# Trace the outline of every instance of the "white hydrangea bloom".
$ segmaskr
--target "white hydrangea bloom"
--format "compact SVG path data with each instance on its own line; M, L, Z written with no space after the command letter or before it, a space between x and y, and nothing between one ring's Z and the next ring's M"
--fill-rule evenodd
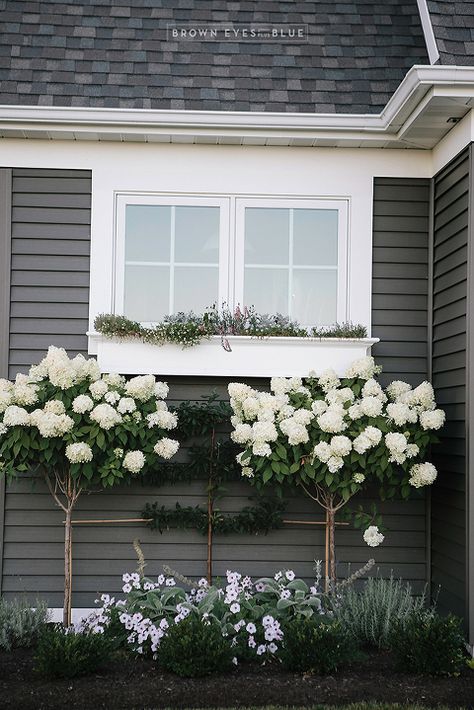
M362 484L365 480L365 475L361 473L355 473L353 476L353 481L357 484Z
M340 380L336 372L332 369L328 369L321 374L318 380L319 385L326 393L330 390L337 388L340 384Z
M103 380L110 386L108 387L120 388L124 386L126 381L124 377L117 373L109 373L103 375Z
M71 463L86 463L91 461L93 457L93 453L91 447L86 443L80 442L70 444L66 447L65 454L68 459Z
M395 402L392 402L388 404L386 409L388 417L398 426L403 426L408 423L416 423L418 416L416 411L407 404L399 401Z
M143 402L147 401L155 396L155 377L152 375L145 375L143 376L138 376L131 379L125 384L125 391L128 396Z
M136 404L134 399L130 397L123 397L119 399L117 407L117 411L121 414L133 413L136 409Z
M76 382L81 382L88 379L92 381L100 379L101 375L99 365L95 359L86 359L83 355L79 354L71 360L71 365L75 372Z
M62 436L73 428L75 421L67 415L58 415L51 412L47 412L38 409L33 411L30 418L31 424L37 427L42 437L47 438L52 438Z
M436 407L433 388L430 382L424 381L411 392L411 403L416 406L417 406L422 410L434 410Z
M439 408L434 410L429 410L420 412L420 424L424 430L438 430L444 425L445 421L445 412Z
M294 421L298 423L306 426L311 422L314 417L314 415L312 411L305 409L300 409L295 411L292 417Z
M366 356L355 361L350 365L346 372L345 376L350 379L357 378L368 380L372 379L374 375L380 372L381 368L375 364L374 358L370 356Z
M236 382L237 383L229 383L228 388L229 397L236 400L236 402L242 402L246 397L250 395L253 391L251 387L245 384Z
M342 457L332 455L329 459L327 463L328 468L331 473L335 473L343 467L344 463L344 461Z
M178 419L176 414L168 411L169 410L162 410L155 412L151 413L146 417L148 424L149 429L156 426L166 430L170 430L176 428L178 423Z
M292 417L296 410L295 409L292 405L286 404L279 410L277 418L280 421L284 419L288 419Z
M232 417L231 415L230 421L233 427L235 428L239 425L243 423L241 418L235 415L233 415Z
M414 465L410 470L410 477L409 482L413 487L418 488L432 484L437 479L437 471L434 465L430 463L420 463Z
M398 433L389 433L385 435L385 443L390 453L389 461L402 464L406 461L406 451L408 442L404 434Z
M339 404L343 404L346 402L353 402L354 398L354 393L350 388L346 387L347 388L334 389L327 392L325 399L331 405Z
M364 431L365 434L369 439L374 446L379 444L381 440L382 436L382 432L379 428L372 426L367 426Z
M98 380L91 383L89 389L94 400L100 400L108 391L108 387L107 383L103 380Z
M14 385L12 394L14 399L15 403L21 406L27 406L35 404L38 400L38 386L34 384L28 384L23 382L19 382Z
M176 454L179 448L179 442L168 438L162 438L155 444L154 448L154 452L159 456L165 459L169 459Z
M347 455L351 452L352 448L352 442L347 436L341 435L336 436L332 437L330 444L331 452L336 456L342 457Z
M371 547L375 547L381 544L384 539L384 534L380 533L378 527L374 525L367 527L363 535L363 538L367 545Z
M138 450L130 451L125 454L122 464L124 468L132 473L138 473L144 466L146 461L145 456L143 452Z
M242 403L242 408L244 416L248 419L255 419L260 410L260 404L257 398L248 396Z
M66 413L65 407L62 401L54 399L49 401L45 403L44 407L44 411L52 413L57 415L61 415Z
M254 472L252 468L247 466L242 468L242 476L250 478L254 477Z
M376 417L381 415L383 410L383 403L381 399L377 397L369 396L363 398L360 402L360 407L364 415L371 417Z
M349 416L351 420L356 420L364 416L364 413L361 407L361 406L360 402L357 402L349 407L347 411L348 415Z
M169 387L167 383L162 381L156 381L154 387L154 395L157 399L161 399L161 400L165 399L168 395L169 391Z
M252 448L252 453L257 456L268 457L272 455L272 450L269 444L265 442L261 441L255 441Z
M353 448L357 453L362 454L371 448L378 445L380 443L382 436L382 432L376 427L368 426L353 440Z
M104 396L105 403L106 402L112 405L114 405L121 400L120 394L116 391L108 391Z
M274 441L278 438L278 434L277 430L275 426L272 422L264 421L257 421L252 426L252 440L265 442Z
M231 434L231 439L236 443L241 444L245 444L249 442L252 438L252 427L248 424L239 424Z
M367 397L371 396L380 398L385 402L387 398L380 384L374 379L370 377L365 383L362 389L362 396Z
M346 424L344 421L344 416L339 409L330 406L327 411L317 418L317 422L321 430L328 433L338 433L346 429Z
M411 385L403 381L396 380L391 383L387 388L387 392L389 396L393 401L397 401L401 397L411 391L412 389Z
M11 392L6 390L0 390L0 413L4 412L13 402L13 397Z
M297 445L301 443L305 443L309 441L309 436L305 426L297 422L292 418L280 421L280 431L287 436L289 445Z
M116 425L122 422L122 417L109 403L102 403L97 405L96 405L90 414L91 419L97 422L101 428L108 430L112 428Z
M10 405L5 409L4 413L3 424L8 427L15 426L28 426L30 423L30 416L28 412L23 408L16 405Z
M418 445L414 444L408 444L405 451L405 454L407 458L412 458L418 455L419 453L419 449Z
M83 394L77 396L72 403L72 408L75 413L82 414L89 411L94 408L94 403L91 397L87 395Z
M257 419L260 421L265 421L274 422L275 420L275 413L273 409L269 407L261 407L259 411L258 410Z
M6 434L8 430L8 427L2 423L0 423L0 436Z
M311 409L315 416L317 417L324 413L327 409L328 405L327 404L324 400L314 400L311 406Z
M272 377L270 383L270 390L276 394L285 394L291 391L292 387L291 380L286 378L280 377Z
M313 448L313 456L319 459L322 463L327 463L332 454L331 446L326 442L320 442Z
M244 466L248 466L251 460L249 456L248 456L244 458L245 452L241 452L236 456L236 460L239 465Z
M11 393L13 389L13 384L11 381L4 378L0 378L0 393L3 392L9 392Z

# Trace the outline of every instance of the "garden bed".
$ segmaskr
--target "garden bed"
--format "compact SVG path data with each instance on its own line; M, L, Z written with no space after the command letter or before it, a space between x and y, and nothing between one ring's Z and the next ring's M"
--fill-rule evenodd
M0 708L7 710L20 708L24 710L81 710L111 708L115 710L153 708L215 708L278 705L299 706L344 705L354 702L369 701L389 703L416 704L432 707L443 705L454 708L474 708L474 672L466 667L459 677L445 678L402 674L395 672L390 654L370 652L366 658L331 676L304 676L283 671L278 664L263 667L243 664L230 673L215 675L202 679L184 679L161 671L155 662L147 659L128 657L112 662L100 673L78 679L46 681L37 677L33 670L33 651L16 650L10 653L0 652Z

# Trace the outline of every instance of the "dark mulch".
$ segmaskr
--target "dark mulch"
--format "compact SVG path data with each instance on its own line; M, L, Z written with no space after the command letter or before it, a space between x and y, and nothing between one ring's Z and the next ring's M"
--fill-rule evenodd
M474 671L467 668L458 678L434 678L396 673L389 654L375 653L332 676L302 676L284 671L275 665L265 667L241 666L233 672L201 679L183 679L161 671L152 660L137 658L128 658L110 663L104 670L91 676L72 680L58 680L50 681L38 678L33 671L33 655L31 651L17 650L9 654L0 652L0 708L28 710L97 710L104 708L115 710L150 710L154 708L186 708L237 707L271 705L307 706L324 704L339 705L363 701L398 703L415 703L428 706L474 707Z

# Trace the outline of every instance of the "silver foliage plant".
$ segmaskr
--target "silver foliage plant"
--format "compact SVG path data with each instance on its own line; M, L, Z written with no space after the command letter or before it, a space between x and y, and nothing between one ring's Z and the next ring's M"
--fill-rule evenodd
M22 600L16 600L10 601L0 598L0 649L8 651L16 647L29 647L34 643L41 629L48 620L48 609L46 604L38 602L35 608L31 608L30 604Z
M381 648L387 648L390 644L390 637L396 623L402 622L415 612L424 610L426 601L425 593L419 596L414 596L410 585L392 577L388 578L372 577L367 579L362 589L358 591L351 585L344 588L336 597L334 605L334 616L340 620L343 624L360 642Z

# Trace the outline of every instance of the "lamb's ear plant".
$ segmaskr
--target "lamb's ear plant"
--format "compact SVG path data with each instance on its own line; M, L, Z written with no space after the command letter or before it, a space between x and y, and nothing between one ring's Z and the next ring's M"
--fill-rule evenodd
M407 497L415 490L433 483L437 474L435 466L424 461L429 445L436 440L434 431L443 427L445 413L436 407L433 389L430 383L424 382L414 389L407 383L395 381L384 390L374 377L381 371L370 356L353 362L342 379L332 370L306 378L272 378L270 392L262 392L242 383L231 383L228 389L234 414L231 420L234 430L230 436L242 449L238 456L243 476L259 487L296 485L325 511L329 534L329 575L334 585L336 578L335 538L336 514L359 492L376 485L382 498ZM372 515L360 513L354 517L354 524L365 527L364 540L370 546L376 546L385 539Z
M40 633L48 619L48 609L46 604L40 601L36 602L34 608L25 600L19 599L8 601L4 598L0 598L0 649L8 651L16 647L30 647L35 643Z
M118 374L101 374L97 362L79 355L71 360L64 350L52 346L39 365L31 367L28 374L18 374L14 382L0 379L0 472L10 481L21 476L35 474L44 480L55 503L64 512L64 562L65 584L63 619L66 626L70 626L71 594L71 544L72 514L80 494L87 489L99 490L138 478L162 458L169 459L176 453L179 444L165 435L178 424L176 415L169 411L165 402L168 392L166 383L156 381L153 375L136 377L128 381Z

